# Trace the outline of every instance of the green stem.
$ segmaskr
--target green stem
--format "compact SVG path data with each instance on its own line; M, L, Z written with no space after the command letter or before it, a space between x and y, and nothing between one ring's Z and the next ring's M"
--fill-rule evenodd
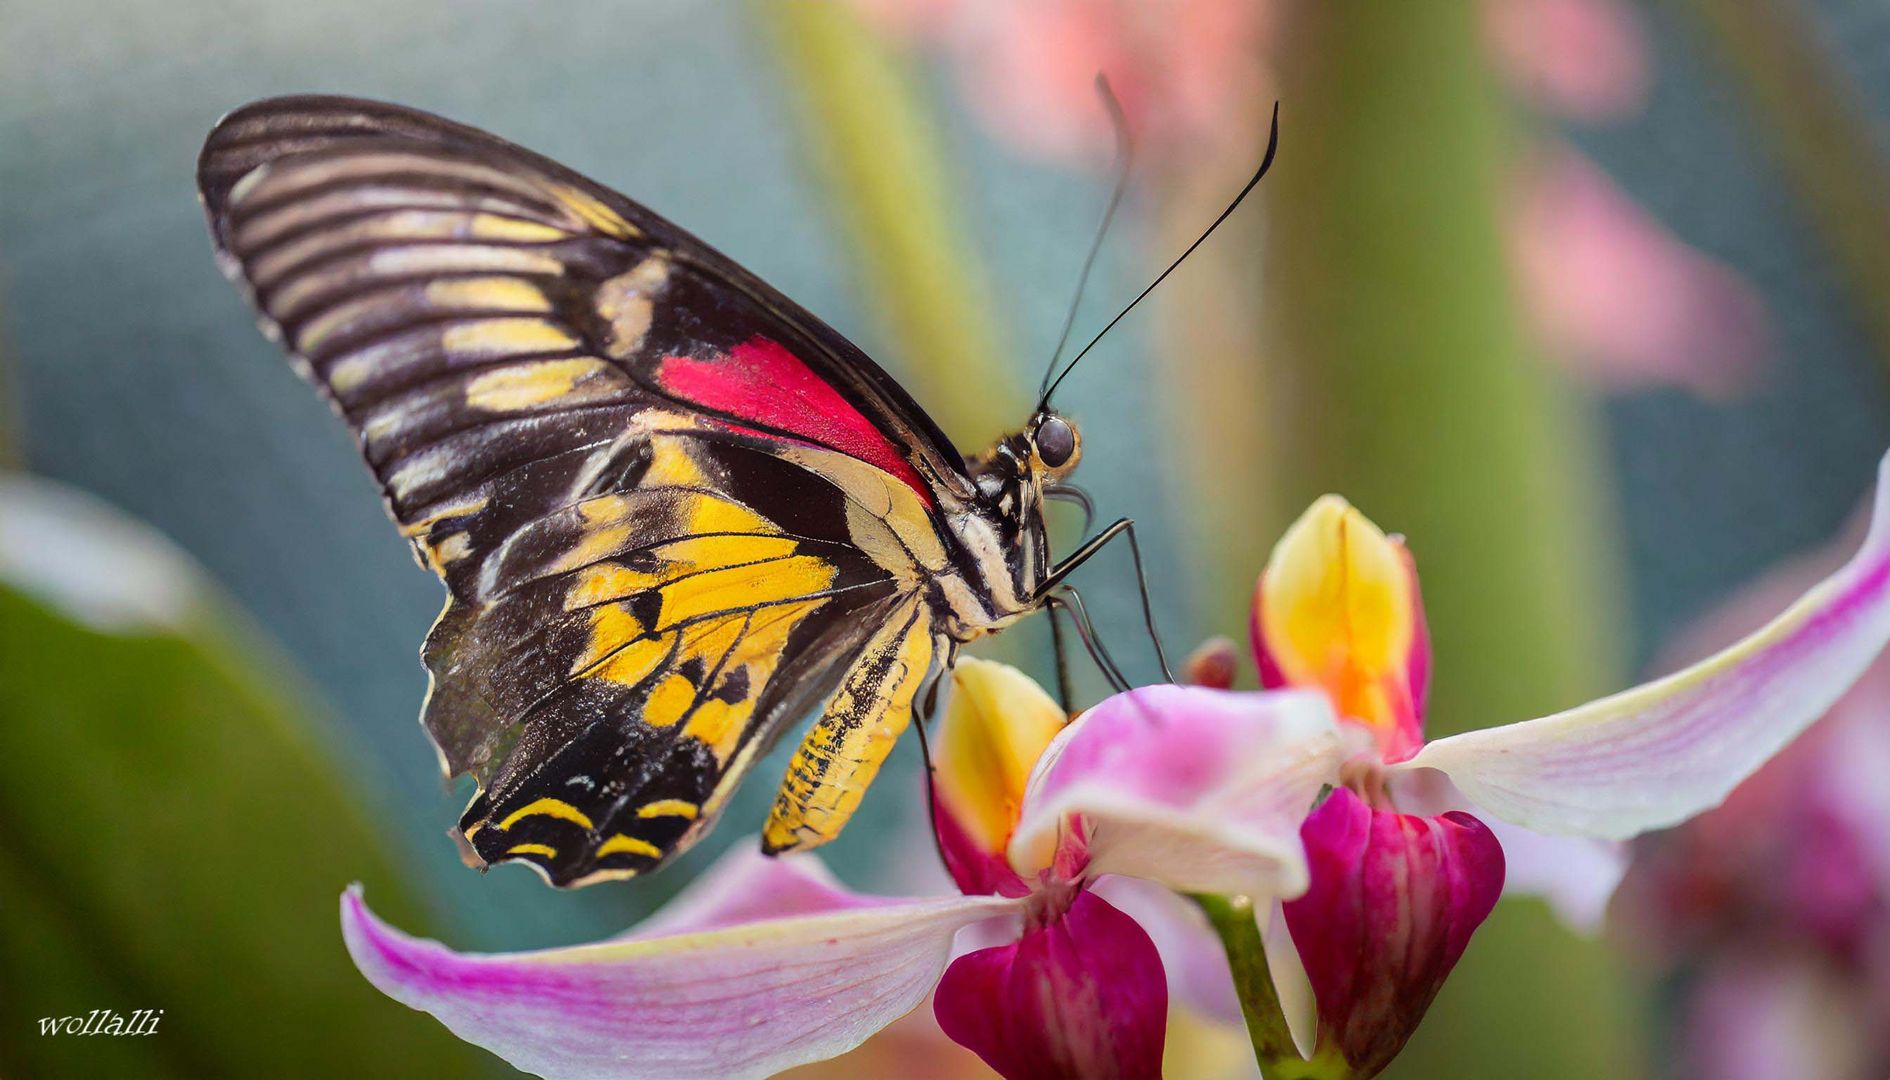
M1205 912L1224 946L1257 1060L1267 1080L1339 1080L1346 1075L1343 1064L1324 1054L1309 1062L1298 1055L1282 1009L1251 900L1247 897L1200 894L1191 897Z

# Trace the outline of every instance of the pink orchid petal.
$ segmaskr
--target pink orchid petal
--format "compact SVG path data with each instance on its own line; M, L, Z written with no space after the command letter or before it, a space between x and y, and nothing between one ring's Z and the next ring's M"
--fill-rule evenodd
M1484 25L1489 44L1504 76L1543 105L1579 120L1596 121L1620 118L1638 109L1646 96L1649 69L1644 35L1632 8L1621 0L1484 0Z
M1743 390L1757 373L1766 349L1763 306L1748 286L1724 266L1688 247L1621 191L1606 174L1573 150L1553 149L1522 175L1509 229L1523 299L1546 339L1582 375L1607 389L1626 390L1674 384L1709 398L1724 398Z
M340 900L343 937L355 964L375 987L404 1004L431 1013L462 1039L486 1048L522 1070L559 1077L650 1075L681 1077L761 1076L846 1052L923 1000L944 967L957 929L1013 907L1002 899L959 897L908 901L750 923L663 937L509 954L460 954L436 942L412 938L382 922L366 908L357 885Z
M1159 1077L1167 1019L1168 991L1157 946L1134 920L1091 892L1078 892L1069 910L1026 932L1014 943L965 955L952 962L935 994L935 1013L943 1031L1010 1080Z
M1078 718L1053 741L1030 779L1020 823L1009 848L1012 865L1027 876L1056 864L1084 869L1089 876L1117 873L1159 882L1179 891L1245 895L1261 900L1299 894L1307 879L1297 828L1314 798L1336 769L1343 750L1326 696L1313 692L1242 693L1162 684L1115 695Z
M1305 895L1284 905L1285 916L1315 993L1320 1021L1320 1043L1336 1050L1358 1076L1374 1076L1398 1054L1502 890L1504 855L1490 831L1472 816L1455 812L1430 818L1373 809L1348 789L1339 788L1306 820L1303 834L1313 875Z
M1889 456L1882 465L1871 530L1856 556L1762 629L1713 657L1667 677L1550 717L1457 735L1431 743L1404 767L1433 767L1446 773L1478 806L1491 814L1539 832L1617 839L1672 825L1711 808L1841 698L1890 641L1890 483Z

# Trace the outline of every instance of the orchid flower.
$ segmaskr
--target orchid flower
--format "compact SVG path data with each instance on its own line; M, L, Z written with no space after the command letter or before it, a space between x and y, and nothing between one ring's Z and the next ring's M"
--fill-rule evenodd
M1301 831L1311 875L1308 891L1283 903L1270 946L1287 1022L1321 1076L1374 1076L1399 1052L1506 881L1550 893L1580 922L1597 919L1622 871L1614 841L1673 825L1711 808L1831 706L1890 642L1890 492L1882 469L1870 533L1854 556L1761 629L1699 663L1661 679L1551 716L1426 742L1423 731L1431 656L1414 561L1408 550L1336 495L1323 497L1287 532L1273 553L1256 590L1251 632L1263 686L1322 690L1337 711L1347 741L1327 761L1333 792L1306 815ZM1191 703L1174 701L1178 720ZM1282 949L1282 923L1294 948ZM1316 1011L1317 1037L1304 1005Z
M1159 1075L1169 1002L1162 960L1146 931L1092 888L1104 875L1128 875L1181 891L1272 898L1299 895L1309 883L1296 830L1340 744L1335 721L1322 695L1298 693L1255 696L1158 686L1116 697L1071 722L1040 688L1012 668L963 659L939 738L935 807L942 850L962 896L876 897L849 892L810 855L770 859L744 848L726 857L649 921L625 936L590 945L499 955L468 954L406 936L371 915L356 887L342 897L342 933L356 964L375 986L521 1068L551 1076L762 1076L845 1052L933 995L939 1027L1007 1077L1143 1077ZM952 959L954 936L973 926L984 946Z

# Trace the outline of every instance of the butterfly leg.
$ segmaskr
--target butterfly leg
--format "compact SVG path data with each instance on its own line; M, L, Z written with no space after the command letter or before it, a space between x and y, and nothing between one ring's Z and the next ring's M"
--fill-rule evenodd
M921 700L915 724L922 758L922 774L923 794L931 833L941 865L950 867L939 825L935 768L926 727L935 714L939 689L953 664L949 660L936 677L932 678Z
M1060 586L1069 575L1118 536L1126 536L1129 543L1146 629L1165 679L1172 684L1175 680L1153 618L1151 598L1133 519L1123 518L1110 525L1052 568L1036 592L1039 597L1044 597Z
M1080 595L1073 587L1065 585L1058 588L1054 594L1045 600L1053 622L1058 614L1067 614L1089 654L1114 691L1119 692L1129 689L1130 685L1094 628Z
M1053 607L1047 612L1053 650L1059 703L1066 712L1070 712L1073 693L1066 643L1062 626Z

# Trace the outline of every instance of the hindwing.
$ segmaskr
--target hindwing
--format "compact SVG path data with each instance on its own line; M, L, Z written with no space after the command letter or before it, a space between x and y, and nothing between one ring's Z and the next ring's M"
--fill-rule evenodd
M560 886L638 873L677 853L706 828L742 773L784 725L839 691L816 736L833 736L834 774L862 784L872 776L845 718L909 716L913 693L938 668L923 584L945 565L938 506L969 491L962 460L899 387L829 328L691 236L627 199L494 137L407 109L338 98L287 98L246 107L217 125L200 159L199 180L220 258L297 365L352 428L394 520L450 594L423 652L433 683L423 719L450 773L471 773L480 786L460 829L480 861L527 860ZM815 782L801 785L776 848L830 837L853 803Z

